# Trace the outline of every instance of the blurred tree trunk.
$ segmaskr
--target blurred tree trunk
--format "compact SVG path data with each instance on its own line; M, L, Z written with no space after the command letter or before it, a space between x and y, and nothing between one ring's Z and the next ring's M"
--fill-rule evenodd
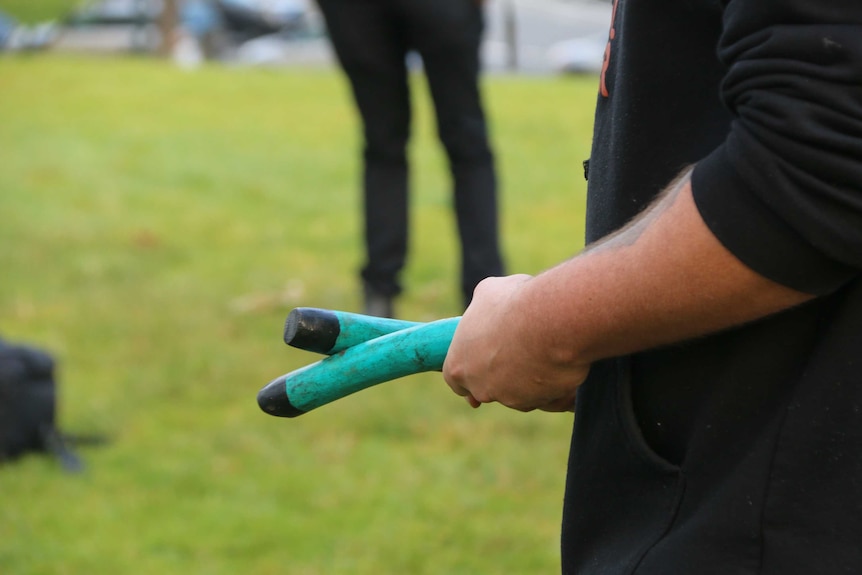
M517 22L515 6L513 0L507 0L503 7L504 32L505 42L507 49L507 65L509 70L516 71L518 67L518 51Z
M160 54L165 57L170 57L173 52L177 39L177 31L179 23L178 6L178 0L162 0L163 7L159 19L159 26L161 38Z

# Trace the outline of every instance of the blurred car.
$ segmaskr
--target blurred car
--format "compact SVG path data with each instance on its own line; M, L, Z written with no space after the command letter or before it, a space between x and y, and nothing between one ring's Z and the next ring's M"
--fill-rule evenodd
M314 35L314 18L309 7L312 0L176 0L178 44L184 54L190 48L209 59L233 59L241 46L252 40L263 37L274 37L283 40ZM59 49L106 51L154 52L162 48L162 28L160 22L164 7L164 0L90 0L66 17L58 44Z
M547 55L553 69L559 73L568 74L580 74L601 72L608 37L604 34L596 34L588 36L566 40L552 45L548 50Z
M16 28L18 28L18 22L10 16L0 11L0 49L4 48L11 38Z
M223 20L225 28L237 34L243 40L300 29L303 25L307 9L305 4L297 0L215 0L215 4Z
M179 22L183 29L195 35L203 35L220 27L244 40L301 26L306 10L306 4L299 0L177 0ZM164 7L162 0L95 0L85 4L67 17L65 24L74 27L103 25L130 25L143 26L157 23Z
M57 35L57 27L55 22L44 22L30 26L21 24L12 16L0 11L0 51L36 50L45 48L52 44Z
M162 10L162 3L149 0L100 0L85 3L79 8L70 13L64 23L71 26L101 25L142 24L155 21Z

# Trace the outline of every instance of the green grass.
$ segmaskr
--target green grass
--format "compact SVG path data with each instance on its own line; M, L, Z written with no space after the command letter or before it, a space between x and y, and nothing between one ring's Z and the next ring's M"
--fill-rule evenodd
M360 262L357 122L342 77L331 70L258 70L206 67L190 74L153 60L43 56L0 58L0 336L45 347L60 359L61 424L70 431L107 433L109 446L81 450L88 470L80 476L65 475L49 457L30 456L0 469L0 572L14 574L414 574L557 573L559 521L571 416L513 412L494 405L474 411L448 390L439 374L423 374L378 386L291 421L266 416L256 407L255 394L269 379L318 359L281 343L282 320L295 305L356 310L359 303L355 272ZM511 271L535 273L572 254L582 246L584 191L581 162L588 154L595 79L491 77L486 80L486 96L500 168L503 240ZM400 317L424 321L458 314L456 242L444 158L435 138L425 91L417 77L411 253Z
M0 9L6 13L25 23L33 24L38 22L62 19L71 12L84 4L84 0L0 0Z

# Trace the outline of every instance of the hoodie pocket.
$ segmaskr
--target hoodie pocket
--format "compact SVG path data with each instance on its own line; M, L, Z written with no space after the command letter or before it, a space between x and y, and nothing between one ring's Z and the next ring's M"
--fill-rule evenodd
M562 541L562 559L563 573L617 575L632 574L644 556L667 532L673 522L685 489L683 477L678 467L668 462L650 449L639 430L630 400L630 370L628 359L615 359L594 364L588 381L579 389L564 503Z

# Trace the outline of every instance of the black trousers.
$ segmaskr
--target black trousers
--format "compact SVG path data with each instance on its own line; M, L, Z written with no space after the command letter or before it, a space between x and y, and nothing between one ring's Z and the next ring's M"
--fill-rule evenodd
M497 181L479 87L479 53L483 28L482 8L476 0L318 0L336 55L351 84L354 98L362 118L364 135L364 205L366 257L361 276L368 289L391 297L401 292L399 275L405 263L408 243L408 166L406 149L410 134L411 112L406 55L413 49L421 55L436 114L438 135L446 151L453 181L455 209L462 251L461 290L467 304L477 283L486 277L504 274L498 239Z

